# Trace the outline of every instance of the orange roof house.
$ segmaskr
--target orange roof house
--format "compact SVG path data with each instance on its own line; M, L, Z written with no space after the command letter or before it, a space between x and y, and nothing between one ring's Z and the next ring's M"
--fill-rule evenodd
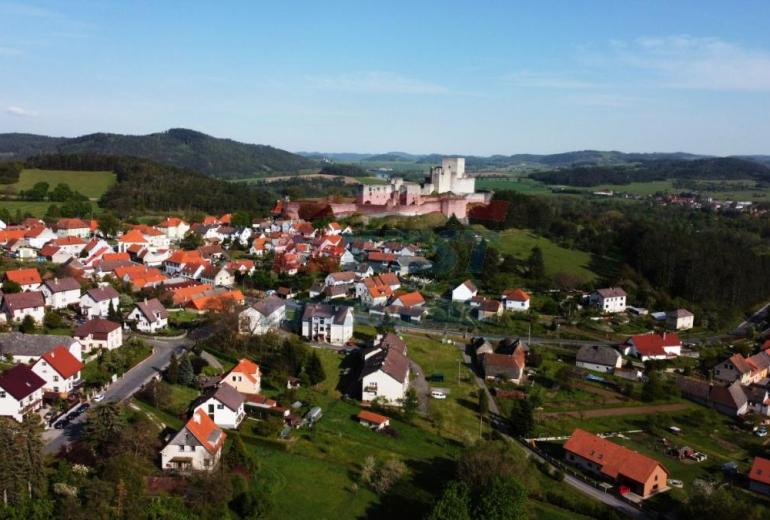
M140 230L136 229L132 229L126 233L118 239L119 242L124 244L141 243L147 243L147 240L144 235Z
M172 300L175 305L181 305L185 304L204 292L212 290L212 286L208 284L197 284L183 287L171 290Z
M191 263L200 263L204 260L199 250L175 250L172 254L166 261L168 263L181 265Z
M261 383L261 374L259 365L246 358L242 358L238 363L228 374L223 377L222 382L231 386L239 392L243 394L256 394L260 393Z
M508 300L520 302L530 301L530 295L526 292L519 288L515 289L509 289L503 292L503 299Z
M42 355L42 359L46 361L63 379L67 379L77 374L84 367L83 363L79 360L63 345L58 346Z
M357 418L360 423L371 428L376 430L380 430L388 426L389 426L389 418L383 415L378 414L367 410L362 410L358 413Z
M211 453L219 450L223 444L226 437L226 433L222 432L203 410L198 410L186 424L185 428ZM221 433L218 435L212 435L217 431Z
M18 269L5 272L5 279L16 283L24 288L26 286L34 286L42 283L41 277L37 269L31 268L26 268L22 269Z
M622 488L627 488L634 493L644 498L668 488L667 483L669 472L661 463L652 458L578 428L574 430L568 441L564 444L565 456L566 460L583 468L617 483Z
M404 307L418 307L423 305L425 301L422 295L419 292L415 291L413 292L403 293L396 296L391 304Z
M241 291L236 289L236 290L222 292L215 294L202 296L193 298L188 302L187 306L198 311L224 311L230 308L235 304L242 304L245 299Z
M770 495L770 460L759 457L755 457L748 476L749 480L749 488L753 491Z

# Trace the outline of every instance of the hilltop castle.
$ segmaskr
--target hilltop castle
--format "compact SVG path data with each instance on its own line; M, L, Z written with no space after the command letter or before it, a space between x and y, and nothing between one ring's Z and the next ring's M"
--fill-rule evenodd
M374 216L398 215L405 216L417 216L439 211L448 217L453 215L459 219L466 219L469 204L486 205L491 201L492 192L475 192L475 179L466 175L464 158L443 158L441 166L432 167L429 177L422 183L404 181L402 178L390 178L386 184L361 184L354 202L327 202L326 206L333 216L347 216L358 213ZM303 201L279 201L274 211L290 218L297 218L303 205ZM311 201L305 201L306 206ZM313 203L318 206L319 201Z

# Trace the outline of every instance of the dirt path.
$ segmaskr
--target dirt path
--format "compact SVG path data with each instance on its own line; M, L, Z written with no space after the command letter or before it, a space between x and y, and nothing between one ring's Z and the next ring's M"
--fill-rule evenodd
M672 404L667 404L632 407L624 407L576 411L554 412L543 413L542 417L548 417L569 416L579 418L589 418L630 415L641 415L645 414L673 412L687 409L691 406L686 403L674 403Z

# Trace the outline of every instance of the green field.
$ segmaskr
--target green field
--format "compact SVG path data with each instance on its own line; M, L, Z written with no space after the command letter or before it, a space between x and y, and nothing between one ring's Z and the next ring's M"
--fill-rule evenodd
M72 190L79 192L93 200L98 199L110 186L116 182L116 176L113 172L105 171L68 171L52 170L26 169L20 173L19 183L11 185L19 191L31 189L38 182L48 182L52 190L59 183L68 184Z
M0 208L7 208L13 217L18 209L24 215L29 214L35 217L42 218L46 213L50 205L57 204L46 201L28 201L6 200L0 200ZM95 216L100 211L94 202L91 202Z
M528 230L516 229L509 229L498 233L488 232L487 237L490 241L491 245L497 248L504 254L511 254L520 259L526 259L530 254L533 247L539 247L543 252L546 274L550 276L560 272L571 274L587 282L595 280L597 275L588 268L592 257L588 252L562 247L551 241Z
M536 195L553 195L552 189L542 183L526 177L500 176L502 177L490 177L478 178L476 181L476 188L485 190L500 191L507 190Z

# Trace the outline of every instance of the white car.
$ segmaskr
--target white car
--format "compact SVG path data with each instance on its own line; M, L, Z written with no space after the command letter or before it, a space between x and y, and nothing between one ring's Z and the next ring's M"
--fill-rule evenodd
M105 397L104 394L98 394L91 399L95 402L99 402L103 401Z
M441 391L437 391L435 390L431 392L431 396L435 399L446 399L447 397L446 393Z

